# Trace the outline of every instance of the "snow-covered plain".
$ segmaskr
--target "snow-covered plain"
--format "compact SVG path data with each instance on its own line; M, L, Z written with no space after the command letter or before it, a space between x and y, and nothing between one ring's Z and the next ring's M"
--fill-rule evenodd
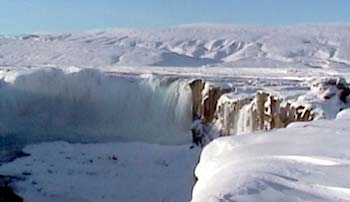
M324 68L342 68L350 66L350 41L348 36L350 31L350 24L342 24L297 25L289 26L248 26L230 25L199 24L155 29L121 29L99 30L80 33L74 33L39 35L34 34L19 36L0 36L0 66L9 67L18 66L27 67L50 66L76 66L110 68L121 66L180 66L184 67L215 66L238 67L301 67Z
M308 92L313 79L321 77L341 76L350 82L350 24L338 24L279 26L241 26L200 24L168 28L139 30L127 29L100 30L78 33L12 36L0 36L0 154L27 145L24 150L32 155L0 166L0 174L21 176L24 181L17 181L12 184L16 191L28 201L38 202L51 201L81 202L86 201L189 201L191 197L191 188L194 183L193 172L199 153L199 148L189 149L191 141L191 95L187 84L194 79L201 78L214 84L231 88L237 96L244 94L251 95L260 90L285 98L295 98ZM349 201L350 177L346 172L350 152L347 148L349 141L348 112L342 112L337 121L324 121L291 125L288 129L283 129L237 137L221 138L206 146L195 174L199 179L192 194L194 201L298 201ZM333 117L338 109L327 105ZM314 98L305 96L305 100Z

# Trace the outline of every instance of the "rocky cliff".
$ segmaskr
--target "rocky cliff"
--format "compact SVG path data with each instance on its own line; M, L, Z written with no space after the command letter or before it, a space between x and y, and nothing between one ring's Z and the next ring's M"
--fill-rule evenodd
M231 89L227 89L207 83L199 79L192 81L190 85L193 97L193 105L192 109L193 119L192 134L194 143L198 145L204 145L216 137L223 136L234 135L261 130L269 130L277 128L283 128L293 122L310 121L315 119L328 118L332 118L338 112L349 106L349 99L350 89L344 78L322 78L316 80L311 84L309 92L295 100L282 98L263 91L259 91L253 96L244 96L235 94Z

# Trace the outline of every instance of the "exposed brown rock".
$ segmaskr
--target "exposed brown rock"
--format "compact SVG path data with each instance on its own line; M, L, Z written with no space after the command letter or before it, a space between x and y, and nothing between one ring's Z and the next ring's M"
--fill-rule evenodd
M267 99L268 95L267 93L261 92L257 92L256 97L256 105L258 116L258 125L260 130L264 129L264 120L263 122L265 115L265 107L264 105Z
M220 103L217 107L217 109L216 114L219 122L222 127L220 129L220 136L226 136L230 135L232 130L236 130L237 128L237 124L239 116L239 112L243 107L244 106L252 101L252 99L250 98L245 98L241 99L233 100L228 99L225 101L220 102Z
M205 95L205 97L203 101L203 108L202 119L205 123L209 123L212 122L215 117L215 114L218 100L223 93L223 90L219 87L210 86L209 88L208 95Z
M204 81L200 79L197 79L195 80L189 84L192 92L193 103L192 110L193 120L194 120L201 117L202 113L202 92L204 88L205 83Z
M247 128L252 131L261 130L268 130L276 128L281 128L285 127L292 122L299 121L309 121L313 119L313 115L311 110L304 107L305 106L300 106L296 108L291 106L291 104L275 97L267 93L263 92L258 92L254 99L250 98L243 98L237 99L231 98L227 98L223 100L218 104L217 111L218 121L220 128L220 136L232 135L237 132L238 124L238 120L241 115L240 113L246 105L243 113L247 114L244 116L249 116L249 119L243 120L247 122L239 124L247 124ZM284 101L284 106L281 105Z

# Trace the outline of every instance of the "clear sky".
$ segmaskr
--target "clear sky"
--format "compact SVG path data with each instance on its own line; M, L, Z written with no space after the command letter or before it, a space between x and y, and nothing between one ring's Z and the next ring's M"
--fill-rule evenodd
M15 34L39 32L68 32L101 28L120 27L159 27L203 22L208 23L253 24L289 24L310 23L333 22L350 22L350 0L0 0L0 34Z

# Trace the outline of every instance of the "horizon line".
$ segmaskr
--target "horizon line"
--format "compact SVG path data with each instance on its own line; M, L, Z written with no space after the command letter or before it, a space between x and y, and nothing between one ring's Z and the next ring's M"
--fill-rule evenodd
M233 26L248 27L278 27L301 26L316 26L329 25L327 26L334 25L350 25L350 21L336 21L330 22L312 22L290 23L281 24L257 23L232 23L210 22L205 22L183 23L171 25L166 25L144 26L111 26L91 28L67 31L36 31L23 33L4 34L0 33L0 36L14 36L37 35L43 35L64 34L81 33L108 30L131 30L135 31L140 30L140 31L147 30L154 30L161 29L176 28L202 26L230 26L235 27Z

